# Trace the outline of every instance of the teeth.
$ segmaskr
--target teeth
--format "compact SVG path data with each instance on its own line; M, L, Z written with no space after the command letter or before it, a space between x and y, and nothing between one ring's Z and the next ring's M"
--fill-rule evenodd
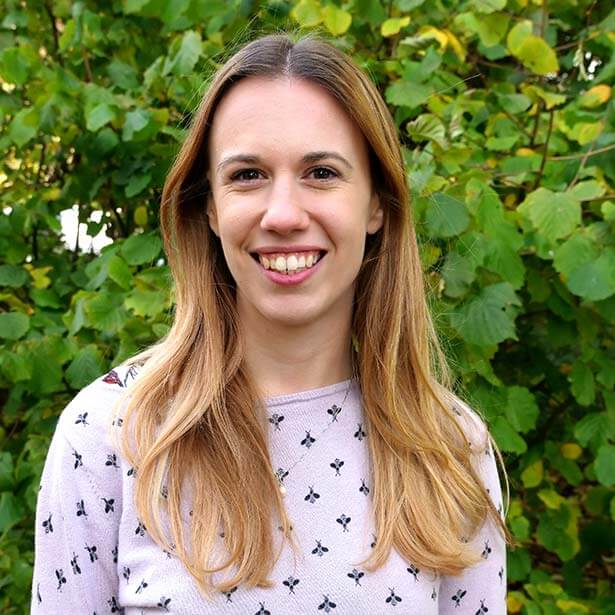
M261 264L265 269L269 269L277 271L281 273L294 273L311 267L317 263L319 259L319 252L308 252L310 253L293 254L279 255L271 254L267 256L259 255L259 260Z

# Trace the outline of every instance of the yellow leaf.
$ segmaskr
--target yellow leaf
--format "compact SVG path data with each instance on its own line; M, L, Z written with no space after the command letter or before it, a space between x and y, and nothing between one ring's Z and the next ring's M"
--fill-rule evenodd
M147 209L144 205L137 207L134 213L134 220L137 225L143 227L147 226L148 216Z
M291 12L291 16L303 27L312 27L322 23L322 13L320 5L317 0L300 0L294 7Z
M419 31L417 38L422 39L435 39L439 44L441 52L445 50L449 42L449 39L446 33L432 26L423 26Z
M542 482L543 474L543 463L541 459L540 459L526 467L521 474L521 477L523 484L526 488L530 488L538 486Z
M518 156L526 157L535 155L535 154L534 150L524 147L522 147L517 149L516 154Z
M567 459L574 460L578 459L582 453L582 448L578 444L574 443L566 443L561 446L560 451L563 457Z
M322 15L324 20L324 24L331 33L336 36L344 34L350 27L352 20L351 14L333 5L329 5L322 9Z
M611 87L605 84L601 84L591 88L581 96L578 103L580 107L589 108L597 107L605 103L610 99L611 93Z
M590 611L586 605L576 601L572 600L567 600L559 599L555 601L557 606L558 607L565 612L572 610L580 611L584 613L589 613Z
M47 288L51 283L51 279L46 275L52 268L50 265L45 267L35 268L30 269L30 274L33 279L33 284L34 288L39 289Z
M507 37L507 45L509 50L515 55L521 47L523 42L532 32L532 22L529 20L522 20L511 29Z
M410 23L410 17L408 16L397 18L390 18L384 21L381 26L381 35L384 37L390 37L399 34L400 30L405 27Z
M538 496L549 509L557 510L562 504L566 502L565 498L564 498L552 489L543 489L538 492Z
M509 594L506 599L507 604L507 608L510 613L517 613L521 611L523 604L514 594Z
M585 145L595 140L601 133L603 129L603 122L598 122L586 123L582 122L574 125L569 134L570 138L577 141L581 145Z
M455 53L459 59L463 62L466 56L466 50L457 37L453 33L448 30L444 30L444 32L448 38L448 42Z
M538 86L532 85L522 85L521 88L522 93L529 97L532 102L537 102L541 99L545 104L546 109L549 110L556 106L560 105L566 101L566 96L562 94L558 94L544 90Z
M61 189L56 187L57 188L50 188L43 192L42 197L45 202L54 201L60 198L62 192Z

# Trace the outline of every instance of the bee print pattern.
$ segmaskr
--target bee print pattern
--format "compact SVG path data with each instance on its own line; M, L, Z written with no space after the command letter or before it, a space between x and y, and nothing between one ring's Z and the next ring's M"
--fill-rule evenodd
M145 534L146 529L145 525L141 522L139 522L137 527L134 532L134 534L143 537Z
M397 604L402 602L402 598L399 596L395 594L395 592L394 588L389 588L390 595L386 598L385 602L390 605L393 606L397 606Z
M117 598L113 595L107 602L110 608L110 612L113 613L117 613L121 612L121 608L117 602Z
M466 594L466 590L458 589L456 593L452 596L451 600L455 603L455 607L458 607L461 603L462 600Z
M104 512L107 514L111 512L114 512L114 505L115 501L114 498L111 498L107 499L103 497L100 499L103 500L104 504Z
M265 608L264 603L260 602L262 603L259 603L259 610L253 615L271 615L271 612Z
M81 501L76 502L76 506L77 510L76 515L78 517L84 516L82 517L87 517L88 515L85 509L84 499L79 500Z
M142 579L139 585L135 591L135 594L139 594L142 593L143 590L148 587L148 583L144 580L146 579Z
M269 419L269 423L273 425L275 431L281 431L280 424L284 420L284 416L276 413L273 413Z
M348 526L349 525L351 521L351 517L346 516L345 514L341 514L339 518L336 519L336 522L342 525L343 529L343 532L347 532L349 531Z
M304 446L309 449L316 441L316 439L312 436L310 431L306 431L306 433L305 438L301 440L301 445Z
M410 565L406 570L414 577L415 582L418 581L418 575L420 571L417 567L411 564Z
M334 469L335 471L335 476L341 476L340 470L343 466L344 465L344 461L337 458L332 462L330 463L330 467Z
M81 569L78 563L78 555L73 552L73 556L70 562L73 574L76 575L81 574Z
M487 559L492 551L491 547L489 546L489 542L488 539L485 543L484 548L481 554L482 559Z
M84 548L88 553L90 560L92 563L98 560L97 547L95 546L89 546L86 544Z
M285 585L289 590L289 594L294 594L294 590L297 585L299 584L300 580L291 576L290 576L285 580L283 581L283 585Z
M326 613L330 613L332 609L335 609L337 605L326 595L323 595L323 602L318 606L318 610L322 610Z
M88 412L85 412L81 414L78 414L78 417L74 424L90 425L87 421Z
M312 554L322 557L323 555L329 551L329 549L325 546L323 546L321 541L320 540L316 540L316 547L312 550Z
M354 436L358 441L362 441L366 436L366 432L363 429L362 423L358 423L356 433L355 431Z
M304 497L304 500L310 503L314 503L320 498L320 494L316 493L313 486L311 486L310 485L308 494Z
M364 479L361 479L361 485L358 491L366 496L370 493L370 490L366 483Z
M105 463L105 466L111 466L109 467L119 468L118 464L117 463L117 457L115 453L107 455L107 459Z
M122 575L123 577L126 581L126 583L129 583L131 572L130 568L125 566L123 568Z
M164 611L168 612L169 608L168 607L171 601L171 598L168 598L164 596L162 596L159 601L157 605L157 607L164 609Z
M363 577L365 573L361 571L360 571L355 568L351 572L346 575L351 578L355 581L355 586L359 586L361 585L360 581L362 577Z
M475 612L475 615L483 615L489 611L489 609L485 606L484 601L485 600L480 600L480 605L479 609Z
M80 454L75 450L72 453L74 457L74 468L75 470L80 467L83 466L82 455Z
M334 405L330 407L327 411L327 412L331 417L331 422L337 422L338 415L340 414L341 410L341 408L334 404Z
M63 585L67 582L65 577L64 574L63 569L60 568L55 570L55 574L58 582L57 590L61 592L62 590Z
M49 513L49 515L47 519L42 522L42 525L46 534L53 533L52 517L52 513Z
M237 589L237 585L226 592L223 592L226 598L226 602L228 603L232 603L232 595Z

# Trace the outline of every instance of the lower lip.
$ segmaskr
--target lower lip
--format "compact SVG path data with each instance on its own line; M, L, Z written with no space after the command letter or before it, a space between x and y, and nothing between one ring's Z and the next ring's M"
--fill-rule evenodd
M274 270L266 269L258 262L257 264L266 277L273 282L279 285L287 286L300 284L315 273L315 271L319 268L324 256L322 256L315 265L302 271L291 274L284 274Z

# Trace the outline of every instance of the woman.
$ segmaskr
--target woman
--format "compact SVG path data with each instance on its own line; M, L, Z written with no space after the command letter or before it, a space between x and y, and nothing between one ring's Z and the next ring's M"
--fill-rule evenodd
M46 463L38 506L33 613L147 612L268 614L324 613L500 614L505 612L505 537L500 490L492 446L483 422L451 392L446 369L427 310L399 143L388 110L370 81L349 58L322 41L274 35L247 44L220 69L210 85L164 188L161 213L162 231L176 289L176 313L170 333L161 342L83 390L63 412Z

